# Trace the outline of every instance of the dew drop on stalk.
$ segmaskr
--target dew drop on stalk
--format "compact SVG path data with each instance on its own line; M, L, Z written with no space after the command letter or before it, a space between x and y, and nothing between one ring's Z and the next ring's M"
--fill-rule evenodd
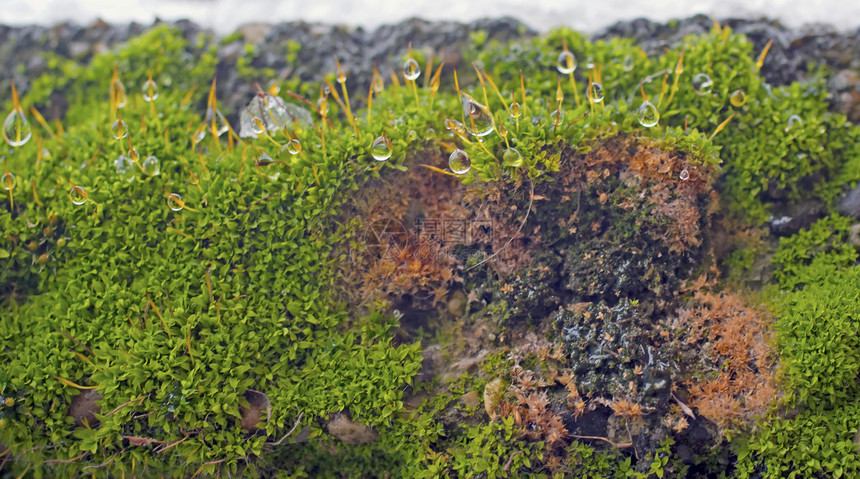
M462 175L468 172L471 167L471 162L466 152L458 148L451 153L449 157L449 167L454 174Z
M170 193L167 198L167 204L169 208L173 211L177 212L182 210L185 206L183 201L180 195L175 193Z
M590 70L594 68L595 64L593 57L588 57L585 64L586 68Z
M626 55L622 63L622 67L624 71L630 71L633 69L634 65L634 61L633 57L629 54L627 55Z
M117 140L124 139L128 134L128 130L127 125L122 119L118 119L113 122L111 128L111 133L113 138Z
M656 107L650 102L646 100L641 105L638 110L638 120L641 125L648 128L655 126L659 122L660 114Z
M144 83L142 88L143 98L146 102L151 102L157 99L159 95L158 91L158 87L154 80L149 79Z
M217 109L208 108L205 121L207 129L211 131L213 128L218 137L230 130L226 119L222 113Z
M267 177L271 180L274 181L278 179L280 175L280 171L278 171L272 158L268 153L262 152L257 162L257 165L263 168Z
M486 136L492 132L495 126L493 117L487 107L474 100L470 95L463 93L463 99L462 101L464 114L466 121L466 128L474 135L478 137L482 137Z
M131 160L131 161L135 162L139 161L140 156L137 150L133 147L130 147L128 151L128 156Z
M346 76L343 72L339 72L337 75L336 79L339 84L344 84L346 81Z
M515 119L520 117L522 113L520 105L515 101L513 101L510 106L509 111L510 116Z
M116 108L124 108L128 101L124 85L118 78L111 85L113 95L116 100Z
M118 176L119 176L127 181L132 181L134 178L134 164L128 156L121 154L114 162L114 166L116 170Z
M6 171L0 178L0 183L2 183L3 189L7 191L14 189L15 185L14 175Z
M255 135L260 135L266 131L266 126L264 120L260 118L252 113L250 113L250 120L248 124L250 131Z
M603 88L601 83L593 82L589 87L589 97L592 102L597 103L601 102L604 98Z
M327 99L323 96L321 96L318 100L317 105L320 115L325 116L327 115L328 111L328 103Z
M554 124L563 122L564 118L564 111L560 110L561 109L556 109L551 112L550 117L551 120Z
M789 130L794 128L794 127L802 125L803 122L799 115L794 114L789 117L785 131L788 132Z
M76 205L82 205L87 202L88 196L84 188L74 185L71 189L69 193L69 197L72 203Z
M408 132L408 136L407 138L409 142L413 142L419 139L418 134L416 130L411 130Z
M420 76L421 72L420 66L417 61L412 58L410 58L405 61L403 65L403 69L404 77L408 80L416 80Z
M456 120L449 119L445 119L444 123L446 127L452 134L465 138L467 135L466 127L463 124Z
M149 156L142 162L141 166L144 173L145 174L150 177L159 175L160 171L160 166L158 158L154 156Z
M371 154L376 161L384 161L390 158L392 154L392 146L390 141L384 136L379 136L372 142L371 147Z
M287 145L287 150L290 154L295 155L297 155L301 150L301 144L299 140L295 138L289 141Z
M741 89L737 89L731 94L730 99L731 104L736 107L739 107L745 104L746 100L746 96L745 92Z
M192 135L192 142L196 145L203 141L206 135L207 129L207 125L205 122L199 127L198 127Z
M381 76L377 75L376 74L373 78L372 83L371 83L373 91L378 94L382 92L384 88L384 82Z
M692 80L695 93L699 95L705 95L710 93L713 83L711 78L707 74L703 73L697 73Z
M11 111L4 121L3 128L3 137L8 144L13 147L18 147L27 143L31 137L32 133L30 124L25 115L22 111L16 108Z
M503 166L517 168L521 167L523 163L522 156L518 150L514 148L507 148L503 153L502 157L503 161Z
M576 60L574 56L570 51L564 50L558 55L557 60L557 69L560 73L565 74L569 74L574 72L576 68Z
M689 171L686 168L682 170L679 175L680 180L685 181L687 181L690 177Z

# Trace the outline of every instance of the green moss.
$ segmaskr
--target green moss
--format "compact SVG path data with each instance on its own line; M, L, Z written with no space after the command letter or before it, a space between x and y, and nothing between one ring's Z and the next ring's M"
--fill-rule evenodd
M852 224L850 218L834 215L818 221L809 228L801 231L790 237L782 239L773 260L777 267L775 275L782 289L792 290L799 286L811 283L819 283L835 269L849 266L857 260L858 254L855 248L848 241L849 230Z
M351 194L374 179L397 174L429 159L444 159L439 143L456 143L470 155L472 168L463 183L511 185L554 181L569 156L587 152L621 133L635 142L679 153L693 166L722 166L728 210L757 222L768 212L767 190L786 190L792 200L833 199L839 183L856 177L856 128L844 126L844 117L828 113L820 85L793 85L770 93L761 85L749 42L725 29L687 39L679 49L648 59L628 40L592 43L575 33L560 29L526 44L488 45L476 58L499 87L499 95L462 74L460 85L492 114L495 131L480 142L447 135L442 119L464 120L462 104L454 90L389 86L373 98L373 111L357 111L354 123L331 97L327 117L303 128L291 125L254 140L220 137L203 122L202 102L218 61L212 37L200 35L192 46L170 27L160 26L85 65L53 57L21 105L49 109L52 92L61 92L68 105L61 124L40 125L31 114L33 139L6 158L5 165L15 177L14 187L0 208L0 361L0 394L13 404L0 407L0 439L14 457L11 473L48 477L94 476L211 474L303 476L380 475L383 470L394 476L546 474L544 444L526 441L511 417L488 422L480 408L450 413L457 394L481 387L488 378L466 379L416 405L407 406L405 394L422 363L418 341L392 341L398 319L342 304L335 289L347 258L338 247L350 238L337 223ZM856 344L837 340L854 326L857 273L848 252L839 248L827 267L839 272L792 294L785 302L781 331L791 384L802 401L819 400L826 410L844 407L849 395L836 387L856 377ZM592 57L599 66L606 98L592 106L583 101L587 79L578 68L576 96L567 77L560 78L564 97L556 122L558 77L554 64L563 39L580 58ZM326 418L342 411L380 434L376 443L347 446L326 433ZM631 457L603 454L575 442L568 455L597 473L616 463L615 477L631 477ZM658 77L641 88L662 113L659 127L641 128L635 112L641 103L639 79L664 68L673 73L683 51L685 73ZM249 390L264 392L271 406L257 434L241 427ZM831 252L817 231L811 238L787 241L779 258L786 278L808 257L797 249L811 243ZM148 176L136 163L129 173L118 173L113 161L131 147L160 161L160 175ZM101 406L83 423L84 414L69 415L82 388L94 388ZM369 144L382 133L392 141L393 155L384 164L371 159ZM692 72L711 74L715 94L697 96L688 80ZM112 110L109 96L115 68L129 98L119 111ZM159 85L159 100L147 104L139 93L150 72ZM120 117L129 127L129 138L114 141L110 126ZM638 226L622 225L611 242L620 249ZM516 147L523 156L522 165L500 161L505 148ZM236 63L250 78L268 75L250 68L251 50ZM748 92L745 106L730 107L729 94L739 88ZM827 297L825 280L849 286L843 296ZM85 189L89 201L77 206L69 199L73 186ZM295 156L280 148L295 136L303 150ZM803 125L784 132L788 113L802 116ZM168 209L168 194L182 195L183 210ZM494 354L484 368L510 365L507 358ZM510 315L528 314L527 304L508 303ZM290 431L300 417L294 436L277 446L268 443ZM511 97L522 103L520 117L509 116ZM664 467L665 447L647 453ZM807 359L823 347L832 351L816 362ZM732 113L736 116L715 138L710 137ZM317 85L294 85L299 92L317 92ZM288 53L295 62L300 45L290 43ZM811 281L781 280L786 288ZM292 443L300 430L308 443ZM480 32L472 36L477 49L483 42ZM423 67L426 58L416 48L415 57ZM256 162L266 152L275 162ZM652 172L674 180L675 172Z

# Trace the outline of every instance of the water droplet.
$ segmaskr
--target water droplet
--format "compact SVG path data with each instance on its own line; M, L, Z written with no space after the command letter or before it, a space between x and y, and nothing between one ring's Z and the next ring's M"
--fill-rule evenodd
M131 147L128 152L128 155L130 159L134 162L140 161L139 160L140 156L137 150L133 147Z
M503 138L507 136L508 132L505 126L503 126L505 125L500 123L497 127L497 128L499 135L503 137Z
M794 127L802 125L803 122L799 115L794 114L789 117L785 131L787 132Z
M487 107L479 103L467 94L463 93L463 99L462 101L464 114L467 123L466 126L471 133L478 137L483 137L489 134L493 131L495 125L494 120Z
M746 100L746 96L745 92L741 89L737 89L731 94L730 101L733 106L739 107L745 104Z
M471 167L471 162L466 152L458 148L451 153L449 157L449 167L454 174L462 175L468 172Z
M323 96L327 97L331 92L331 91L328 85L325 85L321 88L323 88Z
M257 166L263 168L266 175L270 180L274 181L279 178L280 174L272 157L268 153L262 152L257 162Z
M589 88L589 97L592 102L597 103L601 102L604 98L603 88L601 84L597 82L592 82Z
M585 64L586 68L590 70L594 68L595 64L595 63L592 57L588 57Z
M250 120L248 123L249 130L255 135L260 135L266 131L266 126L264 120L260 118L253 114L250 114Z
M157 99L159 95L158 90L158 86L152 79L146 81L143 85L142 89L143 95L143 99L147 102L151 102Z
M328 103L327 99L323 96L324 97L320 97L317 103L317 107L321 116L326 116L328 112Z
M372 142L371 149L371 153L373 157L376 161L384 161L390 158L392 154L392 146L390 141L384 136L379 136Z
M8 191L13 190L15 186L14 175L6 171L2 177L0 177L0 181L4 189L4 190Z
M69 193L69 197L72 203L76 205L82 205L87 202L88 196L86 192L83 187L77 186L73 186Z
M126 124L122 119L118 119L113 122L111 128L111 132L113 139L119 140L127 137L128 133L128 129Z
M31 137L32 133L30 125L24 113L17 109L13 109L6 118L3 125L3 137L8 144L13 147L18 147L27 143Z
M170 193L167 198L167 205L171 210L176 212L181 211L184 207L184 203L179 194L174 193Z
M207 126L204 122L192 135L192 141L195 145L200 143L206 137Z
M638 120L641 125L648 128L655 126L659 121L660 115L658 110L653 104L646 100L641 105L638 110Z
M408 141L411 142L418 140L418 133L414 130L410 130L408 133Z
M634 61L633 57L629 54L625 56L625 57L622 64L622 67L624 71L630 71L633 69L634 65Z
M403 67L404 77L408 80L416 80L420 76L421 72L420 66L418 65L417 61L412 58L410 58L404 62Z
M564 119L564 112L559 109L557 109L552 111L550 115L550 119L552 120L553 124L561 123Z
M458 121L450 119L445 119L444 123L447 129L453 134L460 136L462 138L467 138L467 133L466 129L464 125Z
M114 166L118 175L127 181L132 181L134 178L134 164L131 159L127 156L121 154L114 162Z
M343 72L339 72L337 75L336 79L339 84L344 84L346 81L346 76Z
M510 116L515 119L520 117L522 113L520 105L515 101L513 101L510 106L509 111Z
M160 171L160 166L158 158L154 156L149 156L142 162L141 166L144 173L145 174L150 177L159 175Z
M384 87L384 82L381 76L377 75L376 74L373 78L372 83L372 87L374 92L378 94L379 93L383 91Z
M693 85L695 93L699 95L705 95L710 93L713 83L711 78L707 74L703 73L699 73L693 76Z
M522 166L523 162L521 153L517 149L513 148L507 148L503 153L502 157L504 166L518 168Z
M207 130L212 131L213 129L218 137L230 130L226 119L222 113L217 109L213 110L210 106L207 110L206 118L204 122L206 125Z
M111 85L113 95L116 100L116 108L124 108L128 101L125 88L123 83L117 78Z
M294 138L289 141L287 145L287 150L290 154L295 155L297 155L301 150L301 144L299 140Z
M679 176L680 180L685 181L687 181L690 177L689 171L686 168L681 171Z
M560 53L557 58L557 68L560 73L565 74L570 74L574 72L576 68L576 60L573 54L569 51L565 50Z
M280 87L276 81L275 80L271 80L268 85L268 90L267 90L270 95L278 95L280 92Z

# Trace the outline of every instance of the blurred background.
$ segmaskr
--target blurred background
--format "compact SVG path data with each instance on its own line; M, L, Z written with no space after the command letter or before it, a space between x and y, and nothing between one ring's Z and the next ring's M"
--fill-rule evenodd
M634 2L627 0L596 0L575 2L554 0L387 0L376 2L333 1L223 0L0 0L0 24L15 25L33 24L50 25L66 21L87 24L97 19L112 23L138 22L148 24L156 18L164 20L188 19L220 33L230 33L240 25L252 22L274 23L297 20L348 25L372 29L381 25L394 23L410 17L418 17L429 20L449 20L466 22L485 17L513 16L539 31L562 25L588 33L594 32L617 21L643 17L660 22L701 13L719 18L734 17L755 18L764 16L780 20L785 26L796 27L811 23L827 23L841 30L853 30L860 26L860 2L845 0L784 0L780 1L748 0L657 0Z

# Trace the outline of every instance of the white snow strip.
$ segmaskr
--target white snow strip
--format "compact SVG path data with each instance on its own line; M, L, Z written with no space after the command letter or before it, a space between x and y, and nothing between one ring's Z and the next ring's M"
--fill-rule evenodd
M653 0L649 1L609 0L578 1L545 0L386 0L375 2L316 0L6 0L0 0L0 24L20 25L29 24L50 25L70 20L85 25L99 18L112 23L124 23L132 21L149 24L157 17L166 20L188 19L223 34L231 32L244 23L259 22L271 23L300 20L374 28L380 25L394 23L410 17L418 17L430 20L452 20L466 22L485 17L512 16L541 31L557 26L566 26L585 32L593 32L618 21L642 17L661 22L702 13L720 18L731 17L754 18L765 16L778 19L787 26L796 27L812 23L827 23L842 31L860 28L860 2L843 0Z

